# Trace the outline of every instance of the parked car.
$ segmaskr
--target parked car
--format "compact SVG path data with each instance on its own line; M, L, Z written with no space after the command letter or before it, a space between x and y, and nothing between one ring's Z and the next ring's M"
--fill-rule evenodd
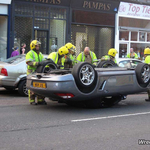
M136 69L132 69L118 67L112 68L95 68L90 64L86 62L82 62L84 63L79 63L74 66L73 69L67 70L61 70L57 69L46 74L40 73L31 74L31 75L27 77L27 88L38 94L43 96L48 97L52 100L55 100L59 102L64 102L70 105L81 102L88 106L94 107L107 106L111 106L126 98L126 95L147 91L147 87L150 81L150 75L149 77L150 70L148 65L143 63L139 63Z
M19 56L12 57L2 62L1 60L0 63L0 87L3 87L8 90L13 90L17 88L18 88L18 90L19 94L23 96L27 96L28 95L28 91L26 87L26 77L27 67L25 59L25 55L17 55ZM45 59L47 56L48 55L44 55Z
M141 60L129 58L120 58L118 61L118 66L121 67L130 68L134 68L132 69L136 68L136 67L139 63L143 63Z

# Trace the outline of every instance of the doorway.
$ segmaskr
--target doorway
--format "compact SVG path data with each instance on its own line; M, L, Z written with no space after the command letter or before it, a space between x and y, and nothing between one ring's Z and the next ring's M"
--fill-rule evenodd
M48 31L42 30L35 30L34 33L35 39L41 42L41 45L40 50L42 53L43 54L48 54Z

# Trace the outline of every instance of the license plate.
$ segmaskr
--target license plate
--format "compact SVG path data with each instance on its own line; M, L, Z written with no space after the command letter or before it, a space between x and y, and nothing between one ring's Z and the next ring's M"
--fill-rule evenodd
M46 88L46 83L37 82L33 82L33 87L42 88Z

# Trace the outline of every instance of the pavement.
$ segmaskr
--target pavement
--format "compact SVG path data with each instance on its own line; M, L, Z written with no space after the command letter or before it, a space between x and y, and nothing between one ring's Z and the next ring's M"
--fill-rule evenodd
M48 104L47 106L33 106L29 105L28 98L19 96L17 91L7 91L0 87L0 150L85 150L131 150L150 150L150 102L145 102L144 99L147 98L147 94L143 93L141 94L129 95L126 100L122 101L118 104L110 108L93 109L70 107L65 104L61 104L56 102L51 101L47 99L46 100Z

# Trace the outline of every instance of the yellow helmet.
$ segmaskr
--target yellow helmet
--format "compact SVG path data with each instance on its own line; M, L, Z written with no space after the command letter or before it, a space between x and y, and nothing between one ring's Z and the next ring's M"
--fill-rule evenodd
M149 48L145 48L144 51L144 55L149 54L150 54L150 49Z
M68 49L64 46L60 48L59 49L58 51L59 55L63 55L68 54Z
M41 42L37 41L38 40L33 40L30 44L30 46L31 50L35 49L36 44L37 45L41 45Z
M65 46L67 49L72 51L75 52L75 46L71 43L67 43Z
M111 48L110 50L109 48L108 55L115 57L117 53L117 50L113 48Z

